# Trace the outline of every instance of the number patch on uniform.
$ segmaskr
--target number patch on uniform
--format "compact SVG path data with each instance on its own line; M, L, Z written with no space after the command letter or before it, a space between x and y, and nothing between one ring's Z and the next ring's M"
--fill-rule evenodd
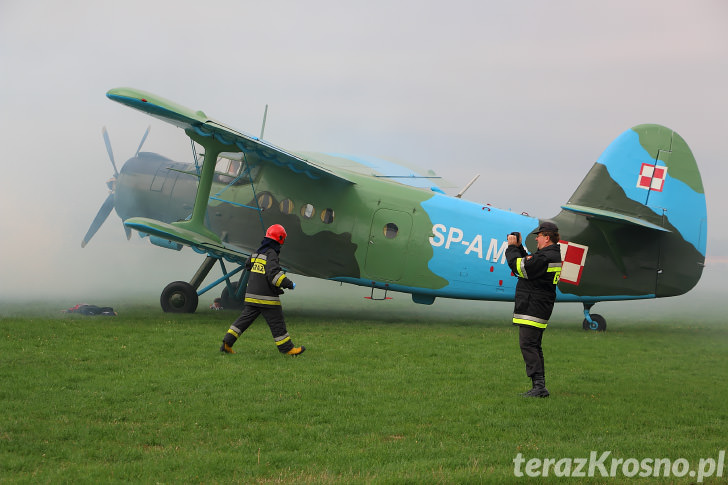
M550 272L554 272L553 283L555 285L557 285L559 281L561 272L561 268L559 267L553 267L555 268L550 268L546 271Z

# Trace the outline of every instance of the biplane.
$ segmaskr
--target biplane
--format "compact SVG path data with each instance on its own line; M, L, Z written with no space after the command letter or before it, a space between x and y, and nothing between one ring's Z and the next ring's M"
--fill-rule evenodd
M656 298L684 294L698 283L705 263L707 219L705 195L697 164L686 142L674 130L655 124L638 125L619 135L593 164L581 183L553 217L541 219L500 209L446 194L431 171L423 174L400 164L369 156L303 152L282 149L259 137L234 129L205 115L145 91L121 87L107 92L108 98L181 128L200 150L189 164L140 150L117 171L107 134L103 132L114 168L109 194L82 242L85 246L113 209L117 212L128 232L133 229L156 245L176 251L188 245L204 260L190 280L172 282L161 292L161 306L165 312L195 312L200 295L222 284L223 307L240 307L247 278L243 263L259 245L266 226L282 223L289 235L280 261L286 272L367 287L375 300L374 291L409 293L416 304L431 304L438 298L513 301L516 281L504 260L508 234L515 231L528 235L546 219L559 225L563 263L556 301L583 303L585 329L604 330L607 321L590 310L596 302ZM203 288L202 283L217 263L223 275ZM533 238L524 238L528 251L535 251Z

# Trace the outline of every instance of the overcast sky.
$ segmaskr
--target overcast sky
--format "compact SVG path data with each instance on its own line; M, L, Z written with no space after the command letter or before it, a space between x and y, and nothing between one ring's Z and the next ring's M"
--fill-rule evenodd
M116 294L150 290L155 296L172 279L189 280L201 259L188 249L178 253L153 247L136 236L128 243L115 212L84 250L79 243L107 194L105 181L113 174L101 135L102 125L108 128L119 168L133 154L148 124L153 128L143 149L191 162L190 144L182 131L106 99L105 92L114 87L129 86L151 91L253 134L259 133L264 106L270 104L265 138L286 149L338 152L396 159L436 172L461 187L476 173L483 174L465 198L542 218L554 217L606 146L624 130L641 123L661 123L679 132L690 146L700 166L708 202L708 277L728 271L728 226L725 222L728 84L728 3L723 1L431 1L193 1L49 1L1 0L0 5L0 137L2 141L0 291L1 296L62 296L82 300L94 290Z

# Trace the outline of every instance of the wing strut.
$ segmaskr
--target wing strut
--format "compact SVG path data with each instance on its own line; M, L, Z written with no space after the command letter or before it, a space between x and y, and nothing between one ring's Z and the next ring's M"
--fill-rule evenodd
M247 172L253 194L254 199L256 203L258 213L262 231L265 232L266 228L262 215L262 210L260 206L256 192L254 183L251 174L250 170L250 166L248 162L247 157L245 157L245 169Z
M224 151L230 151L230 145L225 145L217 141L213 136L205 137L201 136L194 130L189 129L185 132L190 138L199 144L204 147L205 151L196 195L191 218L185 221L174 222L171 224L194 232L212 240L221 245L222 243L218 236L207 228L204 223L213 179L217 160L219 154Z

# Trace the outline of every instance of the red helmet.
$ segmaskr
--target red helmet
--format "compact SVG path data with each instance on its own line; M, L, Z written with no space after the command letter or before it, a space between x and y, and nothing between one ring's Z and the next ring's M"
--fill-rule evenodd
M265 237L269 238L281 244L283 244L287 236L287 234L283 226L279 224L274 224L269 227L266 232Z

